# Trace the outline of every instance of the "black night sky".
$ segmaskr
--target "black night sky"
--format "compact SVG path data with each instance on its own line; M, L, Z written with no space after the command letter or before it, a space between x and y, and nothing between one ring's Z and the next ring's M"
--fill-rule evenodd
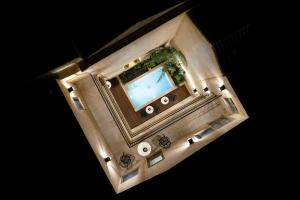
M249 115L249 119L168 171L120 194L116 195L87 141L78 123L54 80L36 80L38 76L80 55L86 57L135 23L182 1L179 0L145 0L140 2L132 1L100 1L96 4L81 3L59 4L58 3L20 4L13 10L20 15L6 23L12 32L6 40L9 44L7 61L16 67L8 67L10 72L18 82L10 92L15 93L10 96L9 101L17 103L16 114L18 123L14 125L9 137L12 142L9 148L9 169L6 185L19 189L9 194L17 196L19 192L24 196L40 198L51 196L56 197L63 196L71 198L82 196L86 199L94 198L101 199L119 199L140 198L144 196L167 198L176 194L188 198L220 195L226 197L255 197L262 193L266 194L280 192L278 180L289 176L278 167L282 162L287 163L287 158L277 146L281 143L285 143L287 139L277 137L286 126L280 126L280 120L275 117L281 110L276 103L270 101L270 94L277 94L278 89L271 88L267 80L270 75L269 58L276 57L276 54L269 55L265 53L270 49L270 34L264 31L267 25L274 31L269 19L263 20L260 14L260 5L248 2L231 5L227 4L216 6L216 2L204 3L198 13L193 13L200 28L210 41L217 41L245 26L250 27L244 39L225 54L224 71Z

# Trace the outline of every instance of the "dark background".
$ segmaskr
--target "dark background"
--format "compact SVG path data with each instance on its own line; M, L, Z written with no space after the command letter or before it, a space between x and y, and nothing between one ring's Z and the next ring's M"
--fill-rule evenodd
M225 52L223 56L224 67L229 80L249 115L249 119L174 167L166 172L120 194L116 195L87 141L81 129L54 80L36 80L38 76L80 55L84 57L90 54L137 22L180 2L176 0L145 0L140 2L132 1L100 1L96 4L82 2L66 4L50 3L33 4L27 3L13 5L13 11L7 16L7 30L11 30L4 39L8 43L6 60L10 63L6 68L17 82L5 82L13 88L7 93L8 99L15 106L10 106L8 118L19 122L11 125L9 137L12 142L4 152L8 158L5 185L12 189L11 195L18 195L41 198L47 196L63 196L71 198L83 196L87 199L91 197L102 199L114 198L118 199L141 198L145 196L167 198L174 195L183 194L184 198L220 195L224 197L256 197L260 194L268 195L282 193L283 185L287 185L289 178L296 179L296 174L291 172L295 166L288 161L290 154L286 154L283 147L290 139L281 135L290 133L284 119L278 117L284 108L282 98L275 102L271 99L286 87L278 83L274 89L270 78L282 73L275 66L279 61L273 61L279 54L273 51L273 43L278 41L273 33L278 33L278 25L274 26L274 20L278 23L268 8L267 15L260 5L253 2L244 2L236 4L203 3L199 12L192 13L198 19L197 23L199 27L212 42L217 42L243 26L250 25L250 29L244 39ZM17 15L16 19L10 16Z

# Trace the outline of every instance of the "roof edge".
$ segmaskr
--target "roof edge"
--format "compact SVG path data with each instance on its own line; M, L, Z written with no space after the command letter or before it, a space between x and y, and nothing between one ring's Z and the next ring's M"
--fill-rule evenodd
M196 3L196 1L190 0L179 4L172 9L165 13L160 16L147 24L136 30L131 33L118 41L117 42L97 51L88 57L82 60L78 63L81 70L82 71L86 70L87 68L116 51L149 32L175 17L193 7Z

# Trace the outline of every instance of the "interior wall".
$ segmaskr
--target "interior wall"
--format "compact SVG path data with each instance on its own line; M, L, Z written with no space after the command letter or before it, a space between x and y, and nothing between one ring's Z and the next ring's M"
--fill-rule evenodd
M190 18L185 14L172 40L172 44L185 55L187 62L187 70L191 75L195 82L198 87L207 79L214 77L218 77L222 76L222 74L213 50L211 45L205 37L200 31L194 24Z
M111 167L104 162L104 158L112 155L110 147L105 143L107 143L99 127L91 114L87 108L88 107L85 102L83 97L78 90L75 89L75 96L77 96L81 99L83 103L86 108L85 110L78 110L73 102L71 97L72 95L68 92L66 86L65 88L64 80L56 80L65 97L76 118L80 125L86 137L102 167L116 192L118 187L120 178L117 172L112 173ZM83 77L89 75L82 75Z
M87 69L88 72L93 72L97 71L97 73L101 73L105 77L110 78L115 76L121 73L124 69L123 67L130 62L141 56L145 55L149 51L155 48L172 39L184 15L182 14L167 22L155 29L122 48L112 54L101 60Z

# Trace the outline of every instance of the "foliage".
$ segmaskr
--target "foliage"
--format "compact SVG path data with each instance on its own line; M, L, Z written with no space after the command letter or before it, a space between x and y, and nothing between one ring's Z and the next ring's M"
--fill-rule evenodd
M185 80L184 78L184 74L185 74L184 70L181 70L183 69L179 67L175 64L170 62L168 62L164 64L164 71L168 72L171 76L175 84L177 85L184 81Z
M164 70L170 74L176 85L184 81L184 72L180 66L178 59L182 59L180 60L184 63L186 63L183 54L174 48L172 47L159 47L150 52L150 56L146 59L137 64L130 69L126 71L119 75L120 78L123 84L124 84L137 77L144 73L150 69L164 62L163 67L164 65Z

